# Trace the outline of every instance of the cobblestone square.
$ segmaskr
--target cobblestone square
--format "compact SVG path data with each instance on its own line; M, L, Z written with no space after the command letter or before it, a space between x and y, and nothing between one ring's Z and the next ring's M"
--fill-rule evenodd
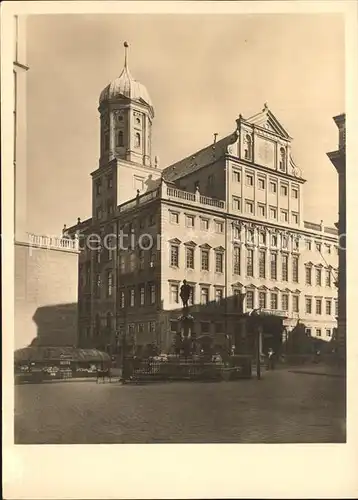
M122 385L117 382L100 384L90 381L79 381L15 386L15 444L24 444L168 443L315 443L345 442L345 379L332 377L293 373L286 369L265 373L261 381L254 379L229 382L204 383L186 382L157 383L142 385Z

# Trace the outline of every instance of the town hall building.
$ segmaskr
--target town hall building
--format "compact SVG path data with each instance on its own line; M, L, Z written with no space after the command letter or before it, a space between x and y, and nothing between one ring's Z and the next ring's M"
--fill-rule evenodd
M256 310L284 319L287 336L299 321L312 336L328 340L332 338L337 322L337 230L320 223L307 222L304 217L304 196L305 180L291 153L292 138L267 105L249 119L239 115L229 135L211 144L166 168L162 168L152 153L152 128L155 122L154 107L146 88L133 78L129 70L125 43L126 58L122 73L101 92L99 103L101 148L98 168L92 174L92 216L65 230L67 237L79 235L82 250L79 259L79 343L81 347L94 347L118 354L124 334L136 352L142 352L154 343L164 353L172 350L181 312L180 287L184 278L191 287L190 308L197 337L210 337L214 346L235 345L240 351L240 342L247 334L243 314Z

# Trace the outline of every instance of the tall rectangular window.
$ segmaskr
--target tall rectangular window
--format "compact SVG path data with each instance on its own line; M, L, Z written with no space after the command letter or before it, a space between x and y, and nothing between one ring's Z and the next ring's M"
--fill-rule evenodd
M179 267L179 247L176 245L171 245L170 250L170 266L175 267Z
M326 269L326 276L325 283L327 287L331 287L331 272L329 268L327 271Z
M223 289L221 288L216 288L215 293L215 299L218 304L222 303L223 297Z
M312 298L310 297L306 297L305 302L306 300L306 312L307 314L311 314L312 312Z
M253 186L254 184L254 179L253 175L249 174L247 174L246 177L246 185L249 186Z
M241 209L241 199L237 197L233 197L232 200L232 202L233 210L238 211L242 210Z
M233 238L236 240L240 240L241 238L241 228L238 226L233 226Z
M209 271L209 251L207 250L203 250L202 248L201 253L201 270L208 271Z
M282 294L281 298L282 310L284 311L288 311L289 307L289 295L287 294Z
M266 309L266 292L259 292L259 308Z
M241 250L239 246L234 246L233 251L233 270L234 274L236 274L240 275L241 271L240 258L241 254Z
M179 303L179 285L175 284L171 284L170 287L170 301L172 304L176 304Z
M321 286L321 284L322 272L320 268L317 268L316 271L316 284L317 286Z
M296 256L292 256L292 281L296 283L298 283L299 279L299 264L298 257Z
M321 315L322 313L322 299L316 299L316 313L317 315Z
M194 248L188 247L186 247L186 267L189 269L194 269Z
M111 297L112 295L113 279L113 275L111 271L107 273L107 297Z
M153 283L152 282L149 286L150 300L150 304L153 305L156 303L156 285Z
M232 176L233 182L239 183L241 180L241 172L236 170L233 170Z
M253 250L251 249L247 249L247 260L246 273L247 277L253 277Z
M209 300L209 288L207 287L202 287L201 290L201 304L204 305L208 304Z
M277 280L277 255L275 252L271 252L270 257L270 271L271 279L276 280Z
M193 228L194 226L195 217L190 215L187 215L186 218L186 226L190 228Z
M134 289L130 289L129 294L130 299L129 302L131 307L134 307L135 303L135 291Z
M125 306L125 293L122 289L119 294L119 300L120 308L124 308Z
M219 252L216 252L215 259L216 257L216 261L215 268L216 273L222 273L223 271L223 253Z
M335 300L335 315L337 318L338 314L338 310L339 312L338 305L338 300Z
M177 212L171 212L170 210L170 223L175 224L179 224L179 213Z
M254 203L252 201L248 201L248 199L245 204L245 209L247 213L252 214L253 214L254 210L253 207L254 207Z
M224 231L224 223L221 221L215 221L215 231L218 233L223 233Z
M298 224L299 220L299 218L298 213L294 212L292 212L291 215L291 222L294 224Z
M145 288L144 286L140 286L140 306L144 306L145 302Z
M329 315L329 317L332 313L332 303L330 299L326 299L326 315Z
M266 215L266 209L265 205L261 204L258 204L258 215L261 217L265 217Z
M261 278L265 278L266 276L266 251L264 250L260 250L259 253L259 277Z
M305 269L305 276L307 286L312 284L312 268L310 266L306 266Z
M277 293L271 293L271 309L273 310L277 310L278 308L278 297Z
M288 281L288 256L287 254L283 254L282 257L282 281Z
M209 230L209 219L203 218L201 218L200 221L200 226L201 230L205 230L205 231Z
M299 296L297 295L293 295L292 298L292 306L293 312L298 313L299 311Z
M254 307L254 292L251 290L247 290L246 295L246 308L249 309L253 309Z
M120 269L120 273L125 273L126 269L126 265L125 256L123 255L121 256L120 257L120 263L119 265Z

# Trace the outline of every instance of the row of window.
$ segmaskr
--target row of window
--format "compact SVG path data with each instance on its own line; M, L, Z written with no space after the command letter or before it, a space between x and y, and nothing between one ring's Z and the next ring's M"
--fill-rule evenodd
M332 286L332 281L335 281L334 277L330 268L326 269L322 269L321 267L315 267L314 269L312 265L305 265L305 281L306 285L313 285L313 271L315 271L315 286L322 286L323 282L323 271L325 274L324 284L327 288ZM333 280L331 279L333 275Z
M123 130L120 130L120 129L115 131L115 147L124 147L124 134ZM110 147L109 135L109 131L105 131L103 134L103 149L104 151L108 151ZM139 132L135 132L134 137L134 147L136 148L140 148L141 146L141 135Z
M269 278L275 280L289 281L289 272L288 268L289 258L288 254L284 254L280 256L281 262L281 268L280 279L278 276L278 262L279 254L275 251L268 253L268 265L269 269L267 269L267 250L260 250L258 253L258 278ZM246 248L246 254L245 275L248 277L254 277L254 250L250 248ZM200 249L200 271L211 271L210 249ZM233 274L242 275L241 262L241 247L235 246L233 249ZM185 252L185 268L190 269L195 269L195 248L186 245ZM215 251L214 269L216 273L223 273L224 269L224 251ZM169 263L171 267L179 268L179 245L171 245L170 250L170 259ZM291 278L294 283L298 283L299 279L299 263L298 256L292 255L292 261Z
M112 313L108 312L106 316L102 317L97 313L95 317L94 332L95 335L99 335L103 330L111 330L115 328L114 322L114 318ZM128 323L127 328L127 332L130 337L135 335L136 333L141 334L145 332L145 325L147 325L147 331L150 333L154 333L156 330L156 325L155 321L151 321L146 323L142 322L136 323ZM116 330L117 332L117 341L123 336L125 329L125 324L119 324Z
M316 337L321 337L322 335L322 330L321 328L317 328L316 327L315 332ZM326 328L325 331L325 333L327 337L331 337L332 335L332 329L328 328ZM311 336L312 336L312 328L306 328L306 335Z
M314 241L307 239L305 241L306 250L316 250L321 253L323 252L323 249L326 253L331 254L332 252L332 245L326 242L323 246L321 242ZM338 247L336 247L337 251L338 254Z
M266 204L262 203L257 203L255 211L255 202L251 200L246 199L245 202L244 211L242 208L242 201L240 197L234 196L232 198L232 209L235 211L244 212L250 215L256 215L261 217L265 217L269 216L270 219L278 221L278 213L280 214L280 222L287 223L289 222L289 211L285 209L282 209L278 212L278 208L273 206L268 207L268 213ZM299 224L299 215L297 212L291 211L290 223L295 224Z
M132 307L139 306L152 305L156 304L156 286L153 282L146 285L142 284L137 287L132 287L128 289L119 289L119 308Z
M315 313L316 315L320 315L325 314L330 316L333 314L332 305L332 298L325 298L325 308L323 313L323 298L315 298L315 309L313 309L313 297L307 296L305 298L305 314L311 314ZM338 301L334 300L335 307L334 316L338 316Z
M300 251L299 250L299 237L291 235L291 238L286 234L282 234L280 240L277 233L271 233L270 231L260 230L256 231L253 229L247 229L243 234L241 228L241 227L237 225L233 225L233 239L235 240L242 241L243 235L245 243L256 245L258 239L258 244L264 246L269 245L274 248L279 248L279 242L281 246L281 249L288 250L290 241L291 239L291 249L296 252Z
M270 193L275 194L278 192L278 180L271 180L267 183L266 177L262 176L258 176L257 181L257 188L260 190L266 190L267 184ZM254 173L245 173L245 185L249 187L254 187ZM280 182L280 196L287 197L289 193L289 184ZM234 183L241 183L242 174L240 170L236 170L234 169L232 173L232 179ZM294 199L298 199L299 195L299 190L298 186L291 186L291 197Z
M186 246L185 251L185 265L187 269L195 269L195 248L190 246ZM200 258L200 267L202 271L210 271L210 249L201 249ZM171 267L179 268L179 245L172 244L170 247L170 258L169 263ZM223 273L224 267L224 250L215 251L215 264L214 268L216 273Z

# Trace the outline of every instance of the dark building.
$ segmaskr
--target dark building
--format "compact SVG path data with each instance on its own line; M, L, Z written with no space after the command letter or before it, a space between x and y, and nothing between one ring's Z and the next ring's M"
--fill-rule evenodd
M346 352L346 127L345 114L341 114L333 118L339 130L339 144L338 149L327 154L338 173L339 216L337 226L339 234L339 247L338 294L338 329L337 338L339 345L339 356L345 358Z

